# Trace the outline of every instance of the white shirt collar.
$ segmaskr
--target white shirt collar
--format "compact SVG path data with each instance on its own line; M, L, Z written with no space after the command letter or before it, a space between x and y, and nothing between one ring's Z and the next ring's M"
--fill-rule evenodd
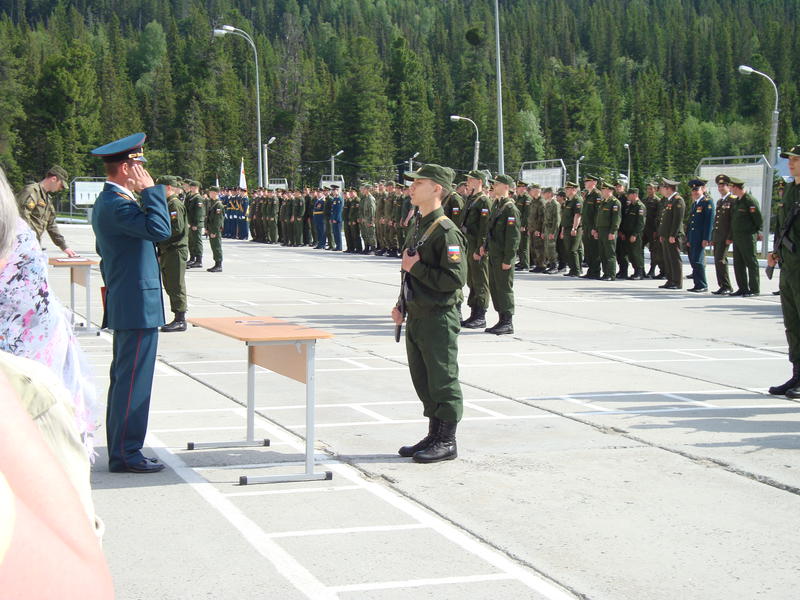
M132 199L134 198L134 193L129 190L123 186L122 186L111 181L107 180L106 184L110 185L116 188L122 193Z

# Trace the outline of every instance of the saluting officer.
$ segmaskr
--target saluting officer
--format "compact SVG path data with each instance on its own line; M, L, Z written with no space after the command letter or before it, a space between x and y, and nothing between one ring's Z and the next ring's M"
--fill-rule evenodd
M39 242L46 229L52 241L69 257L75 257L76 253L69 248L56 223L56 211L49 194L64 190L68 179L67 172L60 166L54 164L40 182L27 185L17 194L16 199L20 216L31 228L35 233Z
M689 289L690 292L705 292L708 288L706 277L706 257L705 250L711 241L711 236L714 220L714 206L711 200L706 194L705 186L708 180L696 178L687 182L691 189L692 204L690 210L687 237L687 241L689 262L692 268L692 275L695 287Z
M725 174L719 174L715 179L720 196L717 201L712 236L712 240L714 247L714 260L716 277L719 288L711 294L718 295L729 295L733 290L729 276L727 252L732 240L731 222L732 218L732 208L735 197L731 193L730 188L731 178Z
M662 245L666 279L666 283L658 287L665 289L681 289L683 284L682 264L680 251L684 240L684 226L685 200L677 193L678 181L662 178L660 182L660 191L664 199L664 207L659 226L659 238Z
M751 194L745 191L745 184L743 180L731 177L731 185L732 191L736 198L733 203L731 225L733 244L733 261L734 273L738 289L730 296L757 296L760 292L760 277L756 247L756 241L761 239L762 216L757 202Z

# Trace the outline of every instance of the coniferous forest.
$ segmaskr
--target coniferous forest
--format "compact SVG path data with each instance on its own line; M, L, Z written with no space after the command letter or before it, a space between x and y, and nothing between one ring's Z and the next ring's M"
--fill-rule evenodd
M101 164L87 154L91 148L136 131L148 133L146 153L153 174L171 173L228 185L236 183L242 156L252 185L257 171L254 51L245 40L235 36L212 37L212 29L228 23L251 34L258 49L263 140L277 137L270 149L270 175L309 185L329 169L329 155L343 148L336 169L349 179L391 176L399 164L419 151L418 161L442 163L463 171L471 167L474 129L466 122L450 122L450 114L466 115L477 123L481 136L481 168L497 169L494 21L493 0L3 0L0 7L0 162L15 186L40 177L53 162L63 165L72 176L100 175ZM767 153L774 91L763 77L740 75L736 67L744 63L772 76L780 88L780 146L797 144L800 110L794 75L800 71L797 0L500 0L506 171L514 174L522 161L561 157L569 167L583 154L582 170L610 173L627 169L626 142L631 145L635 185L654 175L687 176L703 156Z

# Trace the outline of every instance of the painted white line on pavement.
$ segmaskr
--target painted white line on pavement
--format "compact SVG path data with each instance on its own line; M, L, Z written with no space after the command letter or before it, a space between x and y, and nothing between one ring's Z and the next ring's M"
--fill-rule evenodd
M428 423L428 419L395 419L384 421L352 422L330 423L316 423L315 428L331 428L353 426L366 426L420 423ZM474 416L462 417L462 421L482 421L505 420L523 420L540 419L557 418L561 415L549 414L504 416L500 417L492 416ZM304 429L306 424L300 424L296 425L287 425L286 427L290 429Z
M354 584L330 587L329 589L338 593L394 589L440 585L452 585L466 583L474 583L492 581L511 580L516 578L511 575L503 573L498 574L476 575L458 577L436 578L397 581L379 582L363 584Z
M302 493L322 493L362 489L358 486L354 485L347 485L345 486L315 487L300 487L288 489L268 490L245 492L241 492L222 494L226 497L244 497L255 496L278 495Z
M325 535L333 535L357 533L382 532L387 532L408 530L423 529L429 528L425 525L420 523L411 523L413 524L381 526L370 526L358 527L303 530L273 533L268 535L271 539L297 537L303 537ZM358 486L354 486L360 489L364 490Z
M308 598L316 600L336 600L337 594L327 588L292 556L269 537L261 528L207 481L166 448L157 437L150 432L147 436L147 445L151 447L161 461L172 469L210 505L221 515L265 558L296 588Z
M574 398L567 395L559 397L564 401L580 405L585 407L590 408L594 411L610 412L614 410L597 404L593 402L585 401Z
M676 399L677 400L695 405L700 406L712 408L717 408L717 406L705 401L694 400L678 394L668 393L663 393L662 395L668 398Z
M462 405L466 408L467 407L472 409L494 417L504 418L508 418L509 416L493 410L477 405L470 401L465 400Z
M354 404L351 408L356 411L373 418L378 421L383 422L391 422L393 420L377 412L360 405Z

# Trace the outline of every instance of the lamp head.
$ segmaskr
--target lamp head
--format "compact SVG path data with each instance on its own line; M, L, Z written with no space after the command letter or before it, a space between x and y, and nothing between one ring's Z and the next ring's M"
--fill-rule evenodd
M626 150L630 148L629 144L627 142L626 144L625 142L624 147Z
M419 152L416 152L411 158L410 160L412 160L416 158L419 154Z
M738 70L741 74L748 75L753 73L754 69L753 68L746 65L739 65Z
M585 157L585 155L581 155L578 159L578 162L582 161Z
M275 141L276 137L274 136L273 136L267 141L267 145L269 145Z
M236 28L230 25L223 25L222 28L224 30L227 32L231 32L235 31Z
M216 37L222 37L224 36L229 32L223 29L215 28L213 31L213 36Z
M451 115L450 118L450 120L454 122L462 119L463 118L457 115Z
M335 157L341 155L343 153L343 149L341 150L340 150L334 154Z

